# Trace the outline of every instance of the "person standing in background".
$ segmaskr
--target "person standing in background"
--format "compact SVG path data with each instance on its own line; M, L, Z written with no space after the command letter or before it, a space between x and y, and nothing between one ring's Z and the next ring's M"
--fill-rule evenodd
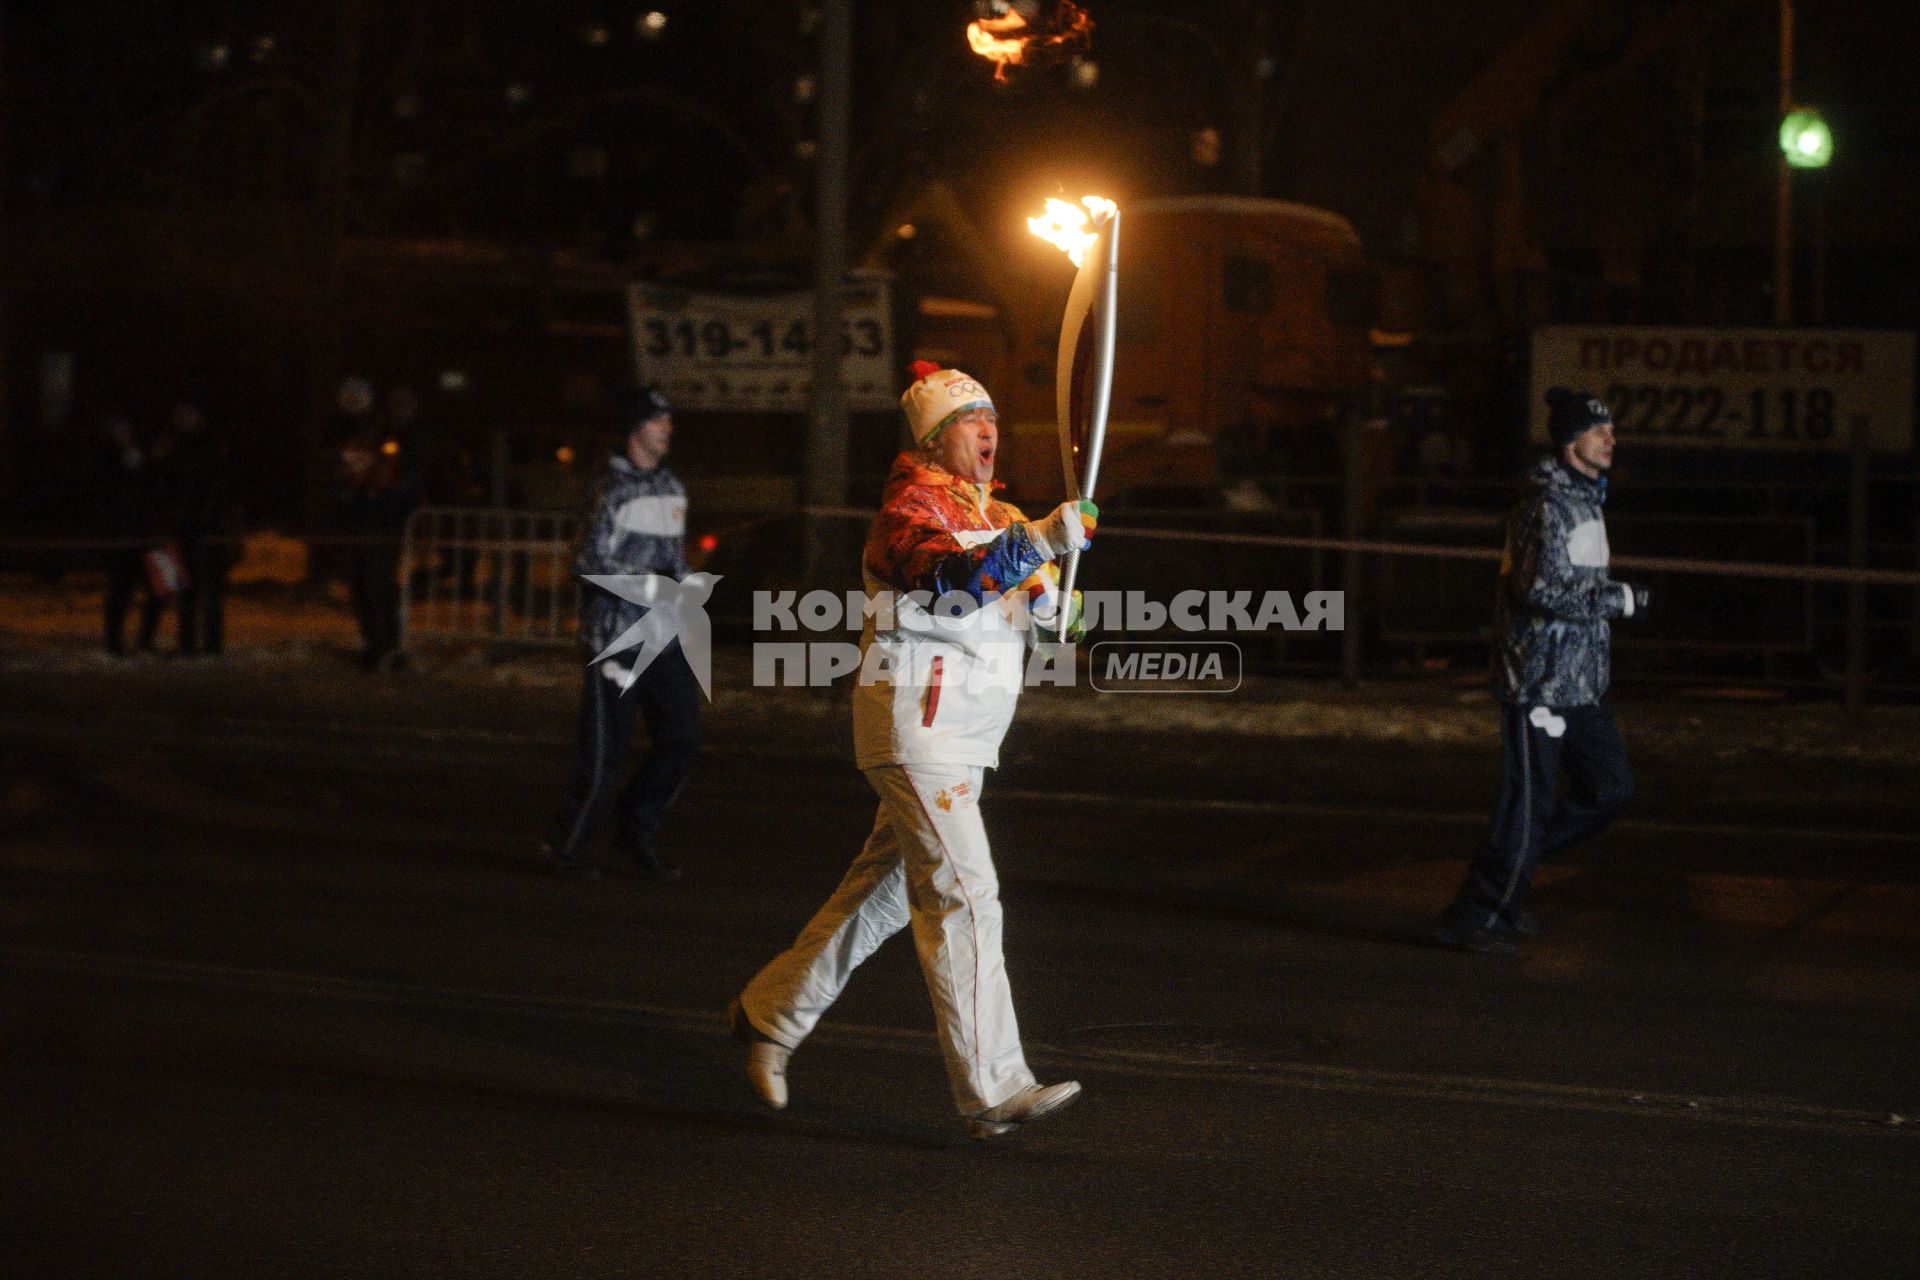
M363 644L359 663L364 670L395 669L406 664L401 645L399 569L405 530L417 496L418 482L400 441L385 434L373 412L373 389L362 379L352 378L343 383L335 428L344 434L338 439L335 463L336 491L347 539L347 575L350 597Z
M178 594L178 645L180 653L218 655L223 648L225 582L238 550L226 539L235 532L227 522L232 506L225 445L211 430L199 406L182 401L170 412L171 442L164 473L169 531L176 540L186 580Z
M147 579L146 555L152 532L150 509L153 478L148 452L136 437L132 423L125 413L114 411L101 418L96 470L102 505L102 535L111 542L106 555L107 579L104 606L104 643L109 654L124 654L125 618L137 593L141 596L137 643L139 650L152 653L164 602L153 591Z

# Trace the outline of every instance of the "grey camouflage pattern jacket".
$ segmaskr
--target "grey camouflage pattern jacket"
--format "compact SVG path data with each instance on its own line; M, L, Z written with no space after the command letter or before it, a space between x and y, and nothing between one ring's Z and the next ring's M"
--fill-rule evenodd
M1504 703L1529 706L1568 707L1596 704L1604 698L1610 684L1610 623L1613 618L1632 615L1632 588L1608 578L1609 548L1603 512L1606 484L1571 471L1557 458L1543 459L1527 476L1532 491L1515 506L1508 519L1499 590L1500 638L1494 661L1496 693Z
M584 520L584 531L574 565L575 574L616 575L658 574L680 581L690 572L685 553L687 498L683 482L666 466L642 471L625 457L615 455L597 486ZM596 654L643 615L644 608L583 582L579 641Z

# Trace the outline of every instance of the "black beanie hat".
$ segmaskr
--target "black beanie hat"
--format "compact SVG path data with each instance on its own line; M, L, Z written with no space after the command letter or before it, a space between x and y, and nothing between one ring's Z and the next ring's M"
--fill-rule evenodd
M622 430L630 432L656 416L672 413L672 406L660 392L651 387L624 387L615 393L615 409L618 425Z
M1563 387L1554 387L1547 391L1545 399L1549 409L1548 432L1556 448L1563 447L1589 429L1599 424L1613 421L1612 410L1600 399L1588 391L1573 391Z

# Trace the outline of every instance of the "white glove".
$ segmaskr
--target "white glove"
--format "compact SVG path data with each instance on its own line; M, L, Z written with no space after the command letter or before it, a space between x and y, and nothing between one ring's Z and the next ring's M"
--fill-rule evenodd
M1048 560L1056 560L1071 551L1087 549L1097 524L1098 508L1091 500L1080 499L1062 503L1046 517L1027 526L1029 538Z

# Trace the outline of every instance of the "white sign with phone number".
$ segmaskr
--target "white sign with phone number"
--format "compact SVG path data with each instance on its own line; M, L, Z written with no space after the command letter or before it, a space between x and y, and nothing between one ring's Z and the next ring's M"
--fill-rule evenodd
M1865 425L1874 451L1903 453L1914 449L1915 335L1906 331L1792 329L1547 326L1535 330L1532 357L1531 435L1538 441L1547 440L1545 392L1555 385L1597 394L1613 408L1618 436L1639 444L1716 449L1849 450L1855 424Z
M676 407L692 410L805 412L809 406L813 367L813 294L809 292L752 295L705 292L637 283L629 291L630 326L639 380L659 387ZM886 280L861 280L847 285L843 297L842 367L850 408L857 411L896 409L890 294Z

